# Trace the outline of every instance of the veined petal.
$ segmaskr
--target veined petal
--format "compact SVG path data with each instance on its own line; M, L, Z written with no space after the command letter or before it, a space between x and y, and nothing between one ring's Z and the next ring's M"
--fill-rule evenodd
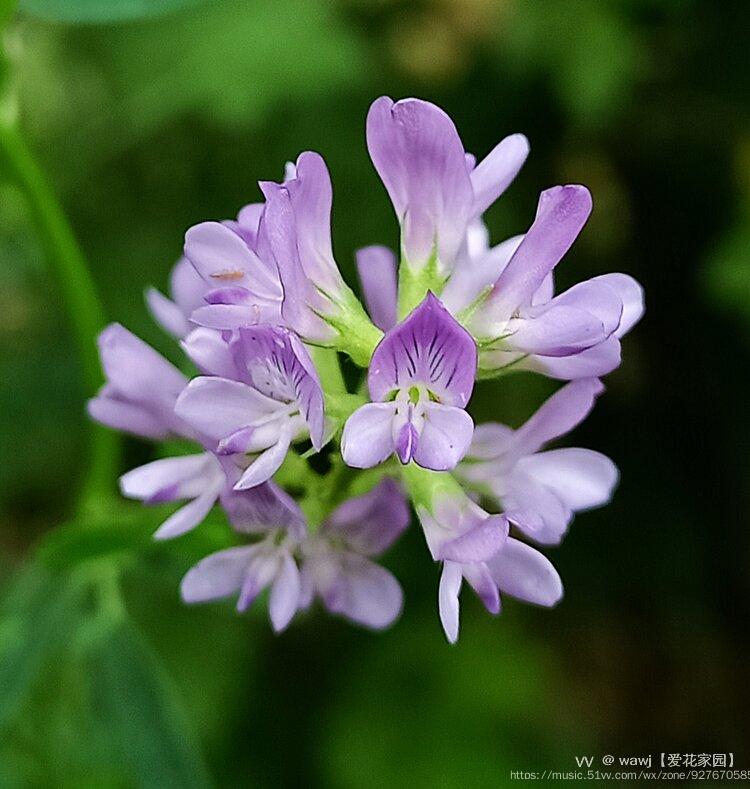
M396 403L368 403L356 410L346 421L341 440L341 450L344 461L353 468L369 468L377 465L385 460L393 453L395 448L392 433L392 424L396 411Z
M334 535L345 542L354 551L362 555L373 556L381 554L399 537L408 526L410 518L409 508L398 484L390 478L385 478L368 493L345 501L333 511L321 528L321 534Z
M308 426L312 443L316 451L322 446L325 427L323 393L316 369L305 347L293 333L283 327L273 326L259 326L240 329L237 337L230 344L237 368L248 383L267 396L281 402L296 402Z
M501 591L523 601L544 606L554 606L562 597L562 583L554 567L540 552L521 542L509 537L504 547L487 564L489 570Z
M436 245L439 266L445 271L449 271L463 242L467 224L473 211L474 195L466 164L464 149L455 127L449 116L433 104L415 99L407 99L394 103L389 97L381 97L372 104L367 117L367 142L372 161L388 192L399 220L402 224L402 244L406 258L411 266L420 267L427 263Z
M477 351L473 338L450 314L432 293L428 293L423 302L403 321L387 333L374 351L368 374L368 386L373 401L385 401L395 390L406 389L413 385L424 385L446 405L465 406L471 395L474 383Z
M397 266L395 254L385 246L369 246L356 251L356 264L367 310L374 324L384 332L395 326L397 319Z
M437 471L446 471L454 468L466 453L470 445L474 426L473 421L465 410L452 406L445 406L438 403L428 403L425 408L425 421L413 458L418 465Z
M505 138L471 171L470 176L471 183L474 193L473 213L480 216L508 187L524 164L529 152L529 144L527 138L522 134L514 134Z
M439 586L439 612L441 623L448 641L452 644L457 641L459 629L459 595L463 578L461 565L451 561L446 561L443 566Z
M539 453L521 459L518 464L519 468L542 484L549 488L574 512L603 506L610 501L619 476L617 467L607 456L592 450L577 448L563 448Z

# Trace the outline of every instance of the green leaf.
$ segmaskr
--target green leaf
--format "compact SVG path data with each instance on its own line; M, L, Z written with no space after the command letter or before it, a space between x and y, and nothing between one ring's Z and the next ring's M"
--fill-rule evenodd
M111 745L137 786L163 789L170 787L185 789L207 787L211 784L206 768L177 695L169 678L149 646L131 624L124 622L93 648L89 656L90 677L93 708L96 725L108 731Z
M50 21L74 23L114 23L164 15L182 8L197 5L206 0L21 0L20 7L24 12Z

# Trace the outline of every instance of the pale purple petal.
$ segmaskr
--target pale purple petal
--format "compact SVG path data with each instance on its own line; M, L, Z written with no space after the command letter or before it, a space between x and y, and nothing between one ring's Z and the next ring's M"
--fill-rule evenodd
M467 452L471 442L474 426L473 421L467 412L460 408L429 402L425 408L425 422L413 456L417 465L437 471L446 471L454 468Z
M526 423L515 432L513 452L516 456L532 454L541 448L544 444L565 434L582 422L590 412L598 395L602 392L604 387L598 379L591 378L572 382L563 387L546 401Z
M219 492L219 488L210 488L199 496L179 509L163 522L154 534L154 539L161 540L172 539L188 532L200 524L206 517L213 507L217 500Z
M283 424L279 431L278 442L259 454L242 475L239 480L234 486L234 490L246 490L254 487L270 479L280 467L286 457L292 438L291 432L288 424Z
M357 553L368 556L375 556L380 554L393 544L408 526L410 518L409 508L398 484L390 478L385 478L368 493L345 501L333 511L321 528L321 533L338 537Z
M281 297L281 289L277 273L274 266L261 260L240 236L224 224L217 222L205 222L189 228L185 237L185 255L201 275L208 285L215 288L228 285L245 287L262 301L278 301Z
M407 318L386 334L373 353L368 374L369 391L374 402L387 400L396 389L407 389L412 385L424 385L444 404L462 407L467 404L472 392L475 378L477 352L473 338L450 314L432 293L428 293L424 300Z
M506 484L507 488L502 498L506 516L531 539L542 544L558 544L566 533L572 519L572 511L555 492L552 488L547 486L541 481L524 472L525 461L530 460L533 456L520 459Z
M473 434L468 456L478 460L486 460L500 457L507 449L511 443L514 431L507 426L499 423L484 423L475 427Z
M617 293L623 305L622 316L615 335L620 338L626 334L641 318L645 309L644 292L642 286L633 278L628 275L619 273L612 273L593 278L591 282L604 283Z
M222 336L221 332L205 328L197 328L192 330L180 344L185 353L202 373L231 379L236 373L236 367L228 343Z
M455 314L474 302L486 288L490 287L498 278L525 236L517 235L506 240L478 256L473 256L456 266L440 296L441 300L448 310Z
M191 325L189 319L176 303L165 296L159 291L154 288L147 288L145 295L147 305L155 321L168 333L177 338L182 338L190 331Z
M395 452L401 463L405 465L411 461L418 445L419 433L410 417L396 430L395 441ZM413 410L411 406L409 410ZM394 422L394 430L396 423Z
M377 465L387 459L395 449L392 433L392 423L395 415L396 405L392 403L369 403L356 410L346 421L341 440L341 450L343 458L347 465L356 468L369 468Z
M462 243L473 208L474 196L466 164L464 149L455 127L449 116L433 104L415 99L407 99L394 103L389 97L381 97L372 104L367 117L367 142L371 158L389 194L397 216L402 225L402 244L406 258L412 265L421 266L429 259L436 244L439 263L444 270L450 270Z
M296 563L289 554L285 553L282 558L280 568L271 588L269 599L269 613L273 628L276 633L283 631L289 624L298 609L300 598L300 574Z
M186 257L182 256L173 267L170 276L170 295L185 317L189 317L192 312L203 303L203 297L208 287L205 281Z
M500 599L497 586L485 563L482 562L462 565L463 576L472 587L490 614L498 614L500 610Z
M369 246L356 251L356 264L367 310L374 324L385 332L396 324L397 318L397 264L395 254L385 246Z
M482 214L507 188L514 179L526 160L529 152L529 144L527 138L522 134L513 134L503 139L470 173L471 184L474 192L473 214L477 215Z
M217 478L217 474L223 476L212 455L208 453L165 458L156 460L132 470L120 477L120 490L124 496L145 501L168 501L183 498L193 498L201 494L206 487L206 483L210 484ZM171 491L170 496L164 491Z
M596 451L578 448L563 448L540 453L521 459L518 464L519 468L542 484L549 488L573 511L585 510L602 506L609 502L618 480L617 466L607 457Z
M111 324L100 333L98 340L99 350L102 364L109 385L117 391L119 395L136 403L152 403L170 408L187 383L184 375L148 345L119 324Z
M236 381L215 377L199 377L191 381L177 401L175 411L178 416L208 438L218 441L257 420L274 413L279 407L279 403L266 396L252 386Z
M343 551L338 559L338 572L329 587L322 592L323 601L327 609L333 613L340 614L360 624L373 629L382 629L388 627L400 614L403 602L403 594L399 583L389 571L360 555L349 551Z
M606 338L614 333L620 325L623 313L623 303L619 294L605 278L594 278L575 285L554 298L549 302L548 307L563 306L570 307L585 311L598 318L603 325ZM540 307L535 307L531 309L540 309Z
M545 278L540 286L533 295L531 301L532 307L550 302L554 296L555 284L554 272L550 272Z
M556 306L555 299L548 304L537 307L530 307L520 313L518 318L511 319L507 328L509 336L505 342L509 348L526 353L557 357L571 355L604 341L608 336L603 323L598 317L586 311L566 306Z
M107 390L106 385L99 395L89 400L86 406L89 416L96 421L111 428L144 438L155 439L166 439L171 431L170 425L146 407L117 399L106 394Z
M435 558L464 563L469 563L485 561L495 555L503 546L507 538L509 528L507 519L501 515L488 515L482 513L485 517L459 536L443 543Z
M316 450L321 449L325 427L323 392L316 369L305 347L293 333L284 328L276 326L260 326L240 329L237 338L230 343L236 366L247 382L267 396L281 402L296 402L309 429L312 443Z
M572 185L552 187L541 194L535 220L495 284L490 295L472 319L487 336L493 335L493 325L498 324L502 325L519 307L530 304L533 295L572 245L588 218L592 205L589 191L583 186Z
M621 361L621 345L616 336L612 336L603 342L574 355L563 357L545 357L531 355L517 362L516 369L537 372L558 380L576 380L584 378L599 377L605 375L618 367ZM495 357L482 358L482 365L486 367L502 366L502 360L496 354Z
M306 519L299 506L291 496L273 482L268 482L243 491L224 490L221 495L221 503L234 529L240 532L252 534L266 532L276 528L283 528L298 539L303 539L306 529ZM232 479L233 484L238 479Z
M249 564L256 550L256 546L244 546L232 548L215 553L205 558L188 571L181 583L181 596L185 603L197 603L226 597L238 591L241 587Z
M441 623L449 643L453 644L457 641L459 629L459 595L463 578L461 565L451 561L446 561L443 566L439 586L439 612Z
M554 606L562 597L562 584L557 572L550 562L539 552L527 545L510 537L501 551L487 563L489 569L501 592L527 602L545 606Z

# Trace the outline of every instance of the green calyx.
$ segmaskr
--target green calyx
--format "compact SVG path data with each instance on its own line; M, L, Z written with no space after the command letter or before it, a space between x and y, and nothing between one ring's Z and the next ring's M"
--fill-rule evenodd
M398 314L399 320L403 320L411 311L419 305L430 291L436 295L440 294L446 282L447 278L438 271L438 266L436 253L434 250L425 265L418 269L411 267L406 259L403 257L399 268L398 305Z
M401 474L403 484L415 509L423 508L434 514L436 501L445 497L458 498L466 498L459 483L449 472L442 472L425 469L412 462L402 467Z
M332 347L350 356L353 362L361 367L368 367L373 351L382 338L383 334L372 322L360 302L351 290L346 288L341 298L336 301L338 311L332 315L320 315L320 317L336 331L339 336L332 342Z

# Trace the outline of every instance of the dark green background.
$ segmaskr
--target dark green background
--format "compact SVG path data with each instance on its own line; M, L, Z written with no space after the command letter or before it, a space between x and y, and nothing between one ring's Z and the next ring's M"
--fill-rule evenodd
M611 507L578 517L563 546L549 551L565 582L566 597L554 612L508 603L496 620L465 592L459 645L446 645L435 612L438 574L415 527L386 559L406 589L405 615L390 632L372 635L315 611L275 638L260 609L238 618L228 604L186 609L178 602L178 579L192 561L228 539L221 519L177 543L152 547L148 536L164 513L106 502L82 518L72 510L87 458L83 390L69 323L22 193L4 179L0 187L0 546L0 786L159 786L492 787L508 784L510 770L574 769L574 755L734 752L736 766L750 768L748 617L750 423L747 406L750 347L750 129L748 125L750 4L702 0L433 0L429 2L286 0L145 3L132 0L29 0L7 26L4 114L13 114L57 192L82 246L107 313L170 355L175 350L147 316L141 294L147 283L163 287L187 226L206 219L228 217L259 196L256 180L280 178L284 161L309 148L324 154L334 181L334 244L338 262L351 282L353 249L372 242L398 242L391 207L366 154L363 129L367 107L377 95L418 96L441 104L455 120L467 148L482 157L503 135L521 130L530 138L532 155L514 185L486 217L496 242L529 226L539 191L553 183L582 182L593 191L596 211L578 243L557 271L560 286L611 270L631 273L647 288L647 316L624 343L624 366L606 379L607 393L571 440L611 455L623 477ZM556 385L519 374L479 386L471 405L475 417L520 423ZM151 447L128 440L122 469L152 457Z

